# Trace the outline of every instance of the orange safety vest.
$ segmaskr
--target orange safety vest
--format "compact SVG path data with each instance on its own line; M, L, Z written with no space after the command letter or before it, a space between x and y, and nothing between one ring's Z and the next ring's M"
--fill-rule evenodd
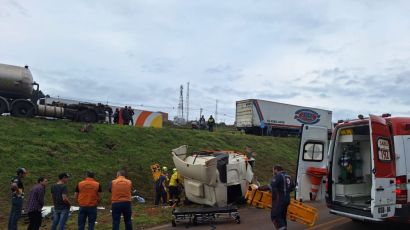
M113 180L111 190L112 194L111 199L112 203L121 202L131 202L131 198L132 182L124 177L125 176L118 176L117 179Z
M98 195L100 188L100 184L92 178L87 178L82 181L78 183L78 202L79 206L86 207L94 207L98 205L98 200L99 196Z

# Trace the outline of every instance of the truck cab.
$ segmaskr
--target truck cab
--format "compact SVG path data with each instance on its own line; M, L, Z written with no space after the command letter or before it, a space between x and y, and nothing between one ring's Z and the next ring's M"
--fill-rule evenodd
M396 221L405 222L409 221L410 161L410 118L394 118L386 116L378 116L370 115L369 117L340 123L336 126L329 141L324 127L310 126L306 125L302 127L296 187L296 199L318 201L325 200L331 213L363 221ZM326 154L327 145L328 149Z

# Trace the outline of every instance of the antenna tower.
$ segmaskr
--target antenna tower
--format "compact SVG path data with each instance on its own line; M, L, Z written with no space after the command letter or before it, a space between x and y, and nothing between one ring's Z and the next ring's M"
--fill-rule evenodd
M183 95L183 85L181 85L180 88L180 95L178 107L178 117L183 119L184 117L184 110Z

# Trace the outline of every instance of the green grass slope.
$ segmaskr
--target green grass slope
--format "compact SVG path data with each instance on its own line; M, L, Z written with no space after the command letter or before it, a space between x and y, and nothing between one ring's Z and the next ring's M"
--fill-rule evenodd
M140 128L101 124L94 124L91 133L81 133L79 130L83 124L60 120L26 119L20 119L9 117L0 117L0 183L4 186L0 186L0 222L6 221L9 209L10 199L9 182L17 167L26 167L29 171L29 176L25 179L26 193L40 175L50 179L50 183L54 183L57 179L57 175L61 172L69 172L72 176L69 187L72 192L76 183L82 179L86 170L93 170L104 189L113 178L118 169L126 169L130 178L138 192L151 203L153 198L153 183L151 178L150 165L156 163L173 168L171 149L187 144L191 152L206 149L221 149L243 151L246 145L251 145L257 153L256 162L256 175L260 181L268 181L271 176L271 166L276 163L280 163L292 174L294 173L297 159L297 150L298 140L294 138L280 138L243 135L238 132L226 131L219 131L212 133L205 131L170 128L157 129L151 128ZM108 202L108 192L104 193L104 203ZM50 194L48 190L46 199L50 205Z

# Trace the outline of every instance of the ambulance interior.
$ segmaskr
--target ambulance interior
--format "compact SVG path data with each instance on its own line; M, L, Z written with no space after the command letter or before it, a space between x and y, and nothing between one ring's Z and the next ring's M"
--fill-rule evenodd
M371 205L371 189L372 185L371 160L371 153L370 130L368 125L362 125L364 126L349 127L343 128L338 131L335 142L333 158L332 172L333 188L332 186L333 195L333 201L341 205L368 211L370 211Z

